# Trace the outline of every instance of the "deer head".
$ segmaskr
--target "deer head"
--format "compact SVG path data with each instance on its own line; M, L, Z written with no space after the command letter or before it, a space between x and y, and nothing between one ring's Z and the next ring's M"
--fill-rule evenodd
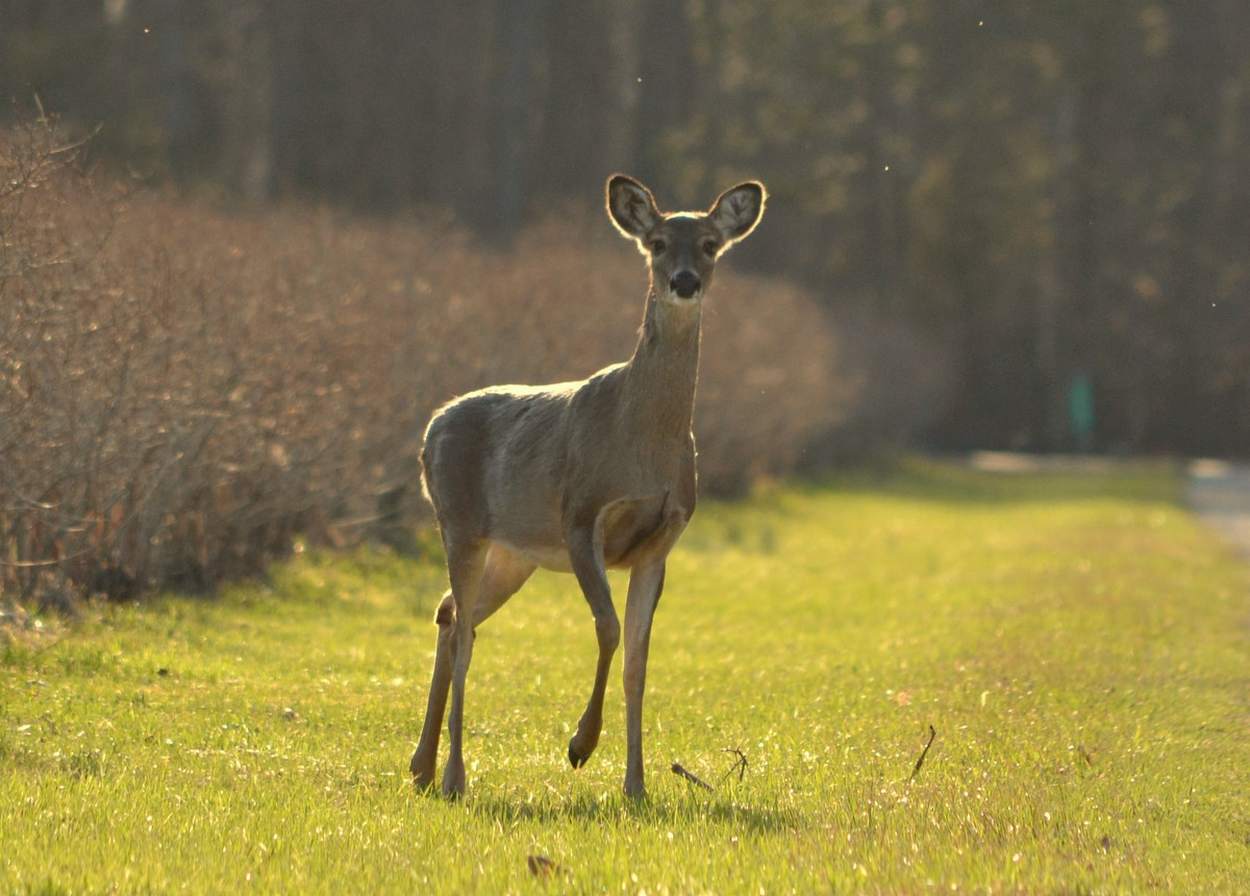
M675 304L698 303L709 288L717 259L732 245L749 235L762 217L766 196L765 186L755 181L748 181L724 191L706 212L661 212L648 188L633 178L618 173L607 181L607 209L612 222L622 235L633 240L648 261L653 289L658 298Z

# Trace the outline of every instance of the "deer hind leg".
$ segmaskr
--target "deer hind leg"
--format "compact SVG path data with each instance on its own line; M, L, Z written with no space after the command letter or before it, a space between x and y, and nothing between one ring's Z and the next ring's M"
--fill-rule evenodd
M418 745L411 759L410 770L417 788L425 789L432 785L434 778L439 740L452 674L452 636L455 613L452 591L447 590L436 612L435 619L438 629L436 652L425 717Z
M486 553L486 542L461 543L445 537L449 575L455 612L450 631L451 697L447 723L449 754L442 781L442 791L445 796L454 798L462 794L465 788L465 777L462 747L465 684L472 655L474 635L474 621L480 596Z
M434 780L439 740L453 669L454 641L452 637L455 608L453 594L450 589L444 596L435 617L439 629L436 653L425 718L419 742L410 764L414 782L420 788L429 788ZM474 628L481 624L518 591L533 573L536 566L498 543L492 543L487 553L474 620Z
M607 679L611 663L620 639L620 624L613 604L605 570L601 547L593 536L593 528L572 532L568 539L571 565L594 616L599 652L594 683L589 701L568 747L568 758L573 768L579 768L586 763L597 746L602 727L602 712Z

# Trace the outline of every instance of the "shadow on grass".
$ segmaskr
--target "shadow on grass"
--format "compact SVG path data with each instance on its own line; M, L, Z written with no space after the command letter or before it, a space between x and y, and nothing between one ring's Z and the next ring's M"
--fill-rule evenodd
M630 821L643 824L668 825L701 821L722 825L737 832L768 833L792 829L802 821L796 811L756 807L734 803L714 795L703 796L692 793L687 796L666 795L646 798L638 803L620 796L601 800L589 795L562 800L518 801L503 794L479 793L471 798L465 806L466 810L480 817L504 823L534 821L546 824L568 821L608 824Z

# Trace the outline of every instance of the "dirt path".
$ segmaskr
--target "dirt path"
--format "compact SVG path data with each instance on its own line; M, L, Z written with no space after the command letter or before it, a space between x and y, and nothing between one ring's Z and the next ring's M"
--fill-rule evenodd
M1250 560L1250 466L1232 464L1220 461L1201 460L1190 463L1188 472L1187 501L1197 515L1222 534L1245 556Z

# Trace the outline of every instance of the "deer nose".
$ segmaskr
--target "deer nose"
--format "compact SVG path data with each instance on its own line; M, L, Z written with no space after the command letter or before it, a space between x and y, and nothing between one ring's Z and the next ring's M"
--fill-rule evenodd
M700 279L693 271L683 270L674 274L670 281L670 287L679 297L687 299L692 298L700 287Z

